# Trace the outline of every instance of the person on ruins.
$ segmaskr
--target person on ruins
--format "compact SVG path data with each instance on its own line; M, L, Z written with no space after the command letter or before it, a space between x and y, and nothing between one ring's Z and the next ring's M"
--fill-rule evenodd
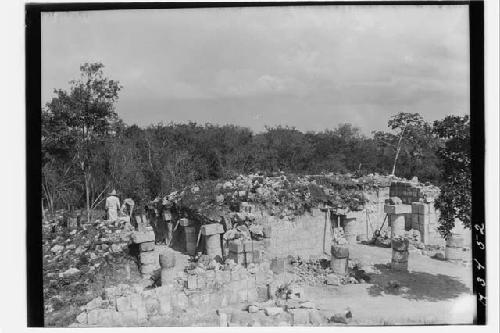
M121 213L127 216L132 217L133 209L134 211L135 202L130 198L125 198L121 207Z
M118 212L120 209L120 201L118 197L117 196L116 190L113 189L111 193L110 192L107 198L106 197L105 208L106 212L108 221L115 222L118 218Z

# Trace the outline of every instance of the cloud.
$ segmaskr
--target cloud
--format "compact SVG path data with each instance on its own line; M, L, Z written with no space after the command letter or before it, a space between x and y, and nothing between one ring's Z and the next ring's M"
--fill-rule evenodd
M223 123L229 121L259 130L267 122L291 121L290 125L306 130L351 121L369 131L373 129L384 129L389 116L403 109L421 113L429 119L436 119L453 112L468 112L469 97L468 15L466 6L316 6L312 7L243 8L62 13L44 15L42 22L42 94L45 102L51 96L52 88L67 88L67 82L78 75L78 67L82 62L99 61L104 62L106 73L125 87L121 92L118 111L126 122L145 124L159 120L199 120Z

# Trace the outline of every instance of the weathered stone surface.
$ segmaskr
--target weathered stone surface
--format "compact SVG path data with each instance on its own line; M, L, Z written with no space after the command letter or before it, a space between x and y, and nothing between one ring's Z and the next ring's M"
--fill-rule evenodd
M307 302L301 302L300 305L301 308L309 309L313 309L317 307L315 305L314 303L310 301L305 301Z
M391 246L393 250L400 251L407 251L409 246L409 240L405 238L396 238L391 240Z
M90 310L96 309L101 307L103 301L101 297L96 297L98 298L95 298L91 301L88 303L87 303L86 307L87 311L92 311Z
M211 224L206 224L201 226L200 230L202 235L207 236L216 234L220 234L224 232L224 230L222 224L218 223L209 223Z
M139 254L139 258L142 265L147 264L151 264L159 266L159 253L155 251L150 251L152 252L143 252Z
M333 245L331 247L331 254L336 258L347 258L349 255L349 248L345 246Z
M158 300L154 297L146 297L144 301L145 306L146 310L148 316L152 316L159 315L160 313L160 304Z
M277 315L281 313L283 313L283 308L279 307L266 307L265 306L264 311L267 316L273 316Z
M286 269L286 259L284 258L273 258L271 261L271 265L270 269L274 272L272 273L279 274L284 273Z
M137 324L138 322L138 315L136 310L130 310L126 311L122 312L121 311L122 315L123 326L133 326Z
M251 313L256 313L261 309L258 306L254 305L249 305L248 308L248 312Z
M384 208L384 212L387 214L397 214L395 215L402 214L407 214L412 212L412 206L410 205L398 204L400 205L385 205Z
M137 231L133 233L131 238L133 243L138 244L140 244L146 242L154 242L155 240L155 235L153 231Z
M335 274L329 274L327 275L327 279L326 281L328 285L340 286L339 285L341 284L341 280L339 276Z
M131 304L130 297L128 296L123 296L125 297L120 297L116 299L116 307L117 311L126 311L131 309Z
M139 248L140 252L149 252L154 250L155 248L155 243L154 241L150 241L148 242L140 243Z
M289 311L292 317L292 325L295 326L305 326L309 324L309 310L305 309L293 309Z
M227 327L228 325L228 315L225 313L219 313L219 327Z
M87 324L87 318L88 316L86 312L83 312L79 314L76 318L77 322L81 324Z
M159 265L155 264L142 264L140 268L140 272L143 274L152 274L155 270L159 269Z
M51 248L51 252L55 253L53 254L58 254L62 252L64 250L64 246L60 245L56 245Z
M397 251L393 250L392 253L392 260L398 262L407 262L409 257L409 252L407 251Z
M335 313L330 319L331 322L338 323L348 324L349 321L345 313Z
M314 326L320 326L322 323L322 318L320 312L315 309L310 309L309 312L309 322Z
M94 309L88 313L88 324L90 325L105 326L112 326L113 324L113 312L115 311L108 309Z

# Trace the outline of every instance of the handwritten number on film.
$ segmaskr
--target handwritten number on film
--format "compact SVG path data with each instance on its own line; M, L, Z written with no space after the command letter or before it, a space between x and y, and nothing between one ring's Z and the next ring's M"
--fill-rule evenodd
M484 235L484 223L480 224L475 224L474 227L481 235ZM474 260L475 264L476 262L476 269L479 271L484 270L485 266L480 263L475 257ZM477 276L476 280L484 289L486 286L486 281L482 278ZM479 301L484 305L486 305L486 297L480 293L478 292ZM476 238L476 243L479 247L480 249L484 251L485 247L484 243L477 240L477 235ZM484 258L484 255L480 257Z

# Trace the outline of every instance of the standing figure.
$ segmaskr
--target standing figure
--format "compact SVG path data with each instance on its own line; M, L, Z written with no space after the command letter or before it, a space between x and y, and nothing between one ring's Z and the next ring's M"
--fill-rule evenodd
M118 218L118 212L120 209L120 201L118 197L117 196L116 190L113 190L106 199L105 206L108 221L115 222Z
M130 217L132 217L132 215L134 208L135 204L132 198L127 198L126 199L125 198L121 207L121 213Z

